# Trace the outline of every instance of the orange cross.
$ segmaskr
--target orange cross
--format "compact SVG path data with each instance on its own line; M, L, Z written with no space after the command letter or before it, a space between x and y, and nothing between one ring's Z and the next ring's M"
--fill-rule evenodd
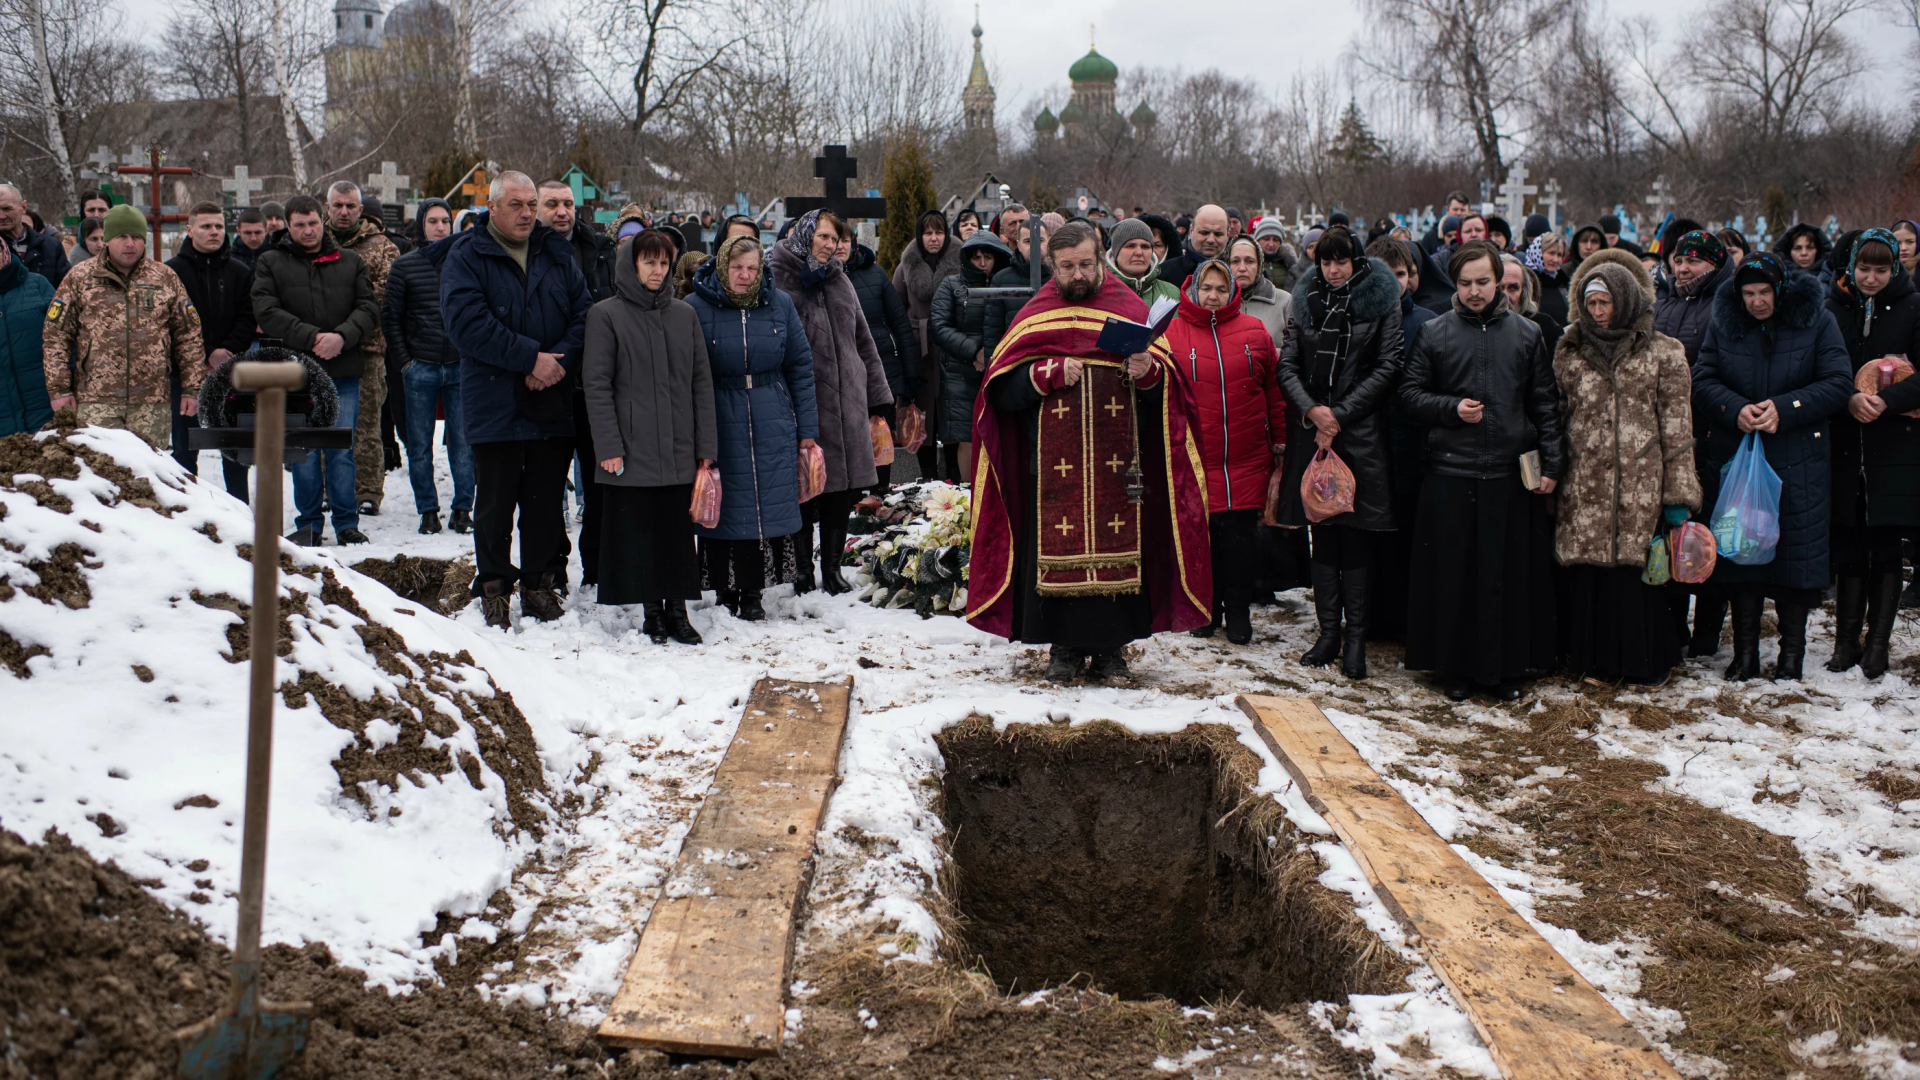
M1064 537L1075 528L1064 515L1062 521L1054 527L1061 532Z
M1053 467L1055 471L1059 472L1063 479L1067 474L1071 472L1074 466L1062 458L1059 464Z
M1057 407L1053 410L1057 418L1063 418L1071 412L1070 407L1063 398L1058 401Z

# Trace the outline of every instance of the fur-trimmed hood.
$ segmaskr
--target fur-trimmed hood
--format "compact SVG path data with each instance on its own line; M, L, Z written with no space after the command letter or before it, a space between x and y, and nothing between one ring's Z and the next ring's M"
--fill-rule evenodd
M1795 239L1802 234L1811 235L1816 245L1816 266L1824 265L1834 249L1834 243L1821 228L1809 222L1803 222L1791 227L1778 238L1772 248L1791 267L1798 269L1798 264L1793 262L1790 253Z
M1397 317L1401 288L1392 268L1381 259L1367 258L1368 271L1355 285L1349 310L1354 321L1368 321L1384 317L1391 313ZM1305 324L1310 321L1308 297L1319 280L1318 267L1317 263L1308 270L1292 293L1291 320Z
M1641 260L1619 248L1603 248L1582 262L1576 271L1569 297L1570 304L1577 304L1583 295L1586 284L1597 267L1605 262L1627 269L1646 294L1649 304L1655 299L1655 286L1651 275Z
M1797 269L1789 269L1787 281L1779 291L1774 318L1784 327L1797 330L1809 328L1826 313L1825 304L1826 287L1818 277ZM1738 281L1730 277L1716 292L1713 301L1713 329L1719 336L1738 340L1760 325L1746 310Z
M339 403L335 384L318 360L303 353L277 346L263 346L252 356L237 356L210 370L203 384L199 400L201 404L197 414L198 426L211 429L238 426L238 417L228 412L229 396L235 393L231 383L234 364L244 361L276 362L297 359L307 371L307 387L304 392L311 397L311 407L306 414L309 427L332 427L338 418ZM293 406L297 394L290 395L289 406Z

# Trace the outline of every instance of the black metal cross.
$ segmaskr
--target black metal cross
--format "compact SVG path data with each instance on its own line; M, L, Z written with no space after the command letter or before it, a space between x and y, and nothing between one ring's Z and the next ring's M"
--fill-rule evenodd
M823 147L823 155L814 158L815 176L823 179L824 196L789 196L785 198L786 212L790 217L798 217L812 210L824 209L845 220L854 218L877 219L884 218L886 211L885 198L848 197L846 183L857 175L857 159L849 158L845 145L828 145Z

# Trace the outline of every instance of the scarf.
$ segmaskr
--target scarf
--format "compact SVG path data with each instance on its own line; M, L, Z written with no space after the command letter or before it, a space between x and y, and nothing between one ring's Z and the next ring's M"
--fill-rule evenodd
M489 215L486 228L489 235L516 263L523 274L527 271L530 238L517 241L513 241L497 228Z
M1351 336L1350 308L1353 289L1367 271L1367 260L1354 260L1355 273L1342 286L1332 286L1316 273L1309 296L1309 313L1317 330L1316 347L1309 372L1308 389L1315 400L1324 402L1331 394L1336 371L1348 354Z
M812 254L812 244L817 228L820 211L814 210L808 212L799 219L785 238L778 241L805 264L801 277L802 288L815 288L834 274L844 269L843 263L836 256L823 262L815 261Z
M1529 243L1521 257L1522 264L1525 268L1542 274L1546 273L1544 266L1543 247L1543 241L1547 233L1536 237Z
M1614 264L1604 263L1595 267L1589 277L1599 277L1605 282L1614 305L1609 325L1603 326L1594 320L1585 303L1584 281L1577 297L1577 315L1582 347L1591 350L1591 355L1610 371L1625 347L1634 344L1645 328L1641 324L1651 317L1651 308L1644 291L1628 269Z
M741 241L759 242L748 237L736 236L726 240L719 247L713 261L716 283L733 308L745 310L757 306L760 300L766 267L763 252L761 275L750 290L744 294L734 292L730 285L729 265L736 247Z

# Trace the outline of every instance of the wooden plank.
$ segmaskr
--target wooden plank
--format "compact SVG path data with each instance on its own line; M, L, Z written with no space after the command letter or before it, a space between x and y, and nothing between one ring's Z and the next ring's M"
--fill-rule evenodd
M752 1058L780 1053L795 916L811 875L814 835L837 779L837 762L848 715L851 681L830 684L761 679L755 689L661 898L653 906L623 984L597 1034L608 1044L706 1056Z
M1607 1080L1630 1077L1678 1078L1678 1074L1586 980L1391 788L1310 700L1244 695L1238 700L1315 810L1325 818L1364 871L1380 898L1397 916L1466 1011L1508 1080Z

